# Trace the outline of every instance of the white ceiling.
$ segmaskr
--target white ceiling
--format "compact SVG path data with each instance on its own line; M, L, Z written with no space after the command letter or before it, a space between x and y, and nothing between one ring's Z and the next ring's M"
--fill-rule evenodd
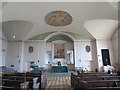
M93 20L87 21L84 25L90 34L92 35L97 39L110 39L112 36L114 31L117 29L118 25L118 21L113 20L109 20L105 19L107 20L103 19L104 20L100 19L101 20L97 19L99 20Z
M62 2L64 3L56 2L26 2L28 3L22 2L16 2L18 3L8 2L10 3L5 3L3 8L2 9L2 21L1 21L3 24L3 31L9 40L14 40L13 37L13 35L17 35L16 36L15 40L26 40L32 37L46 32L57 31L66 31L78 33L78 34L86 36L93 39L109 39L111 36L111 33L117 28L116 22L118 19L118 9L114 8L110 3L106 2ZM73 18L73 20L72 24L65 26L58 26L60 27L55 26L51 26L45 23L45 17L50 11L60 10L68 12ZM102 38L100 36L98 37L96 37L96 35L98 36L99 30L101 34L102 33L105 33L110 34L104 37L104 34ZM97 30L97 32L94 31Z

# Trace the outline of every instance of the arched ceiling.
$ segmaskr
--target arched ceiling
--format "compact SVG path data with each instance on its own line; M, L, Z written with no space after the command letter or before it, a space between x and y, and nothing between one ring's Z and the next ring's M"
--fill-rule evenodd
M55 32L48 32L40 34L29 39L30 40L45 40L51 36L51 35L55 36L59 35L63 35L64 34L66 36L70 36L71 37L75 40L92 40L92 39L86 36L80 35L76 33L72 32L63 31L59 32L53 31ZM66 34L67 34L68 35L66 35Z
M10 2L6 4L4 5L6 6L2 7L2 21L1 21L3 24L3 31L8 39L11 40L27 40L39 34L46 33L46 32L63 31L72 32L76 33L80 35L86 36L91 39L96 39L96 37L89 32L88 28L87 28L84 26L85 22L92 20L99 19L106 20L118 20L118 10L111 5L110 3L106 2ZM51 26L45 23L45 17L50 11L61 10L68 12L73 18L73 20L72 24L66 26L62 26L54 27L56 26ZM16 35L16 39L12 38L14 31ZM19 22L19 24L13 24L18 22L19 21L25 21L25 23L21 22ZM18 27L22 29L17 29L14 27ZM106 29L103 28L103 34ZM104 22L104 26L108 24ZM8 23L10 22L14 22L15 23ZM92 25L93 27L96 25ZM22 23L22 27L21 25Z
M22 40L24 36L25 37L28 33L29 32L31 31L33 27L33 23L31 22L26 21L22 20L13 20L11 21L7 21L2 23L2 28L4 33L7 37L9 39L13 38L14 35L17 37L14 39L18 40Z
M47 42L57 41L58 40L62 40L68 42L73 42L70 38L65 35L60 34L62 35L57 35L52 37L47 40Z
M117 29L118 25L118 21L114 20L108 20L102 19L104 20L99 19L101 20L97 19L99 20L91 20L86 22L84 26L85 26L89 33L97 39L110 39L112 36L113 32Z

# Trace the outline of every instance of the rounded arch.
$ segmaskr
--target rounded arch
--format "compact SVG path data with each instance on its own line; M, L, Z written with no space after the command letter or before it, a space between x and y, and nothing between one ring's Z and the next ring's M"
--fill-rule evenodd
M73 42L75 41L73 37L66 33L62 32L55 32L57 33L53 33L47 36L44 41L47 42L47 40L57 35L64 35L71 39Z

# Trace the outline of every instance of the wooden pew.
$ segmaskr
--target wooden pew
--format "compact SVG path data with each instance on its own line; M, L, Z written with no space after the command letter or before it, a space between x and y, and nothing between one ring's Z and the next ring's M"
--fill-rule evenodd
M97 80L120 80L120 76L103 76L91 77L77 77L77 76L75 77L80 79L79 80L83 81L82 80L86 81Z
M0 90L20 90L20 88L12 87L4 86L0 86ZM24 88L23 90L25 90Z
M84 89L85 90L120 90L120 87L96 87L92 88ZM81 89L80 88L80 90L81 90Z
M47 79L45 73L15 73L13 74L6 74L3 76L14 76L27 77L38 77L38 82L40 83L39 88L41 89L45 89L45 88L47 84Z
M34 77L30 77L18 76L3 76L2 79L17 80L20 80L25 82L28 81L29 83L29 88L32 89L33 89L33 85L37 84L38 82L38 78ZM35 79L36 79L36 80L35 81Z
M102 87L102 83L104 86L104 82L108 83L108 81L110 85L110 82L112 86L113 84L114 86L114 82L118 89L119 88L120 90L119 86L120 88L120 76L111 75L107 74L109 75L105 74L101 74L99 73L98 75L98 72L96 76L96 73L92 74L94 73L87 74L89 73L85 74L79 75L81 74L77 75L73 75L75 74L71 73L71 85L74 89L79 88L81 89L79 90L82 90L83 88L83 90L91 88L93 88L93 87L93 86L89 87L89 85L93 84L92 83L94 84L101 85L100 87L97 86L95 87L94 88L96 88L96 90L98 90L98 88L102 89L105 88L107 88L105 90L109 89L108 88L108 86L111 86L107 84L106 83L104 87ZM90 84L89 84L90 80L92 82ZM113 87L110 87L111 90ZM98 81L99 83L100 84L97 83ZM85 88L88 87L90 88ZM87 85L86 83L87 81Z
M97 88L94 90L103 89L105 90L111 88L111 89L116 88L116 87L120 89L120 86L116 83L120 83L120 80L95 80L93 81L77 81L77 83L78 83L76 87L74 87L74 90L78 89L83 90L93 90L93 88ZM106 88L107 89L105 89L105 88Z
M84 84L83 88L88 88L86 89L95 88L109 88L110 87L111 88L116 87L120 88L120 85L119 87L117 83L120 83L120 80L96 80L94 81L87 81L83 82L83 86ZM80 88L80 85L79 86Z
M29 82L25 82L18 80L12 80L6 79L2 79L2 86L1 87L5 88L3 89L10 87L8 88L13 88L17 90L24 89L29 89Z
M110 74L102 72L93 72L91 73L77 73L77 75L82 76L102 76L100 75L105 76L117 76L117 74Z

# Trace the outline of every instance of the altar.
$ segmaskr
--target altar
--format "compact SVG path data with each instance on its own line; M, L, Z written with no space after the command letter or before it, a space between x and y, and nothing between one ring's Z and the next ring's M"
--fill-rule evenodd
M67 66L52 66L51 72L53 73L57 73L68 72L68 70Z
M65 44L63 43L60 44L59 42L60 42L59 40L57 44L57 42L53 42L55 43L54 46L54 50L53 54L54 52L53 58L51 62L52 67L51 68L51 72L53 73L57 73L68 72L68 68L67 65L69 61L71 61L73 55L71 54L74 54L69 51L71 50L66 50L65 48ZM68 53L65 53L65 49L67 52Z

